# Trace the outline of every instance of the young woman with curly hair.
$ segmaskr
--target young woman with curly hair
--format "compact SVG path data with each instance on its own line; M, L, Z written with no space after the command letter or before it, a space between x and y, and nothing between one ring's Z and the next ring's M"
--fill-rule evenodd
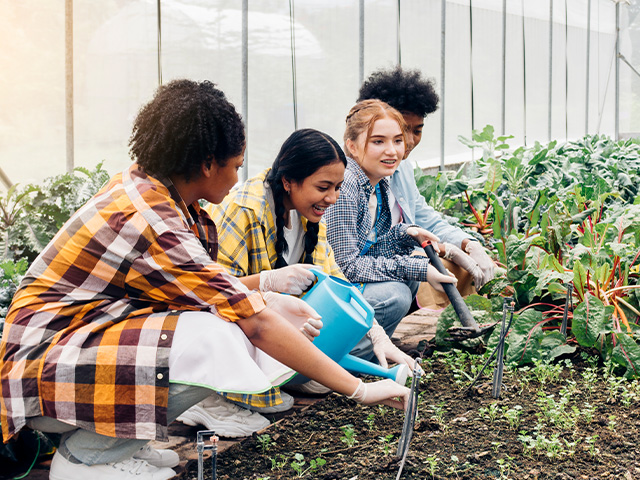
M116 176L71 217L28 270L8 311L0 349L0 421L5 442L26 426L42 431L63 433L60 445L53 459L50 474L52 480L121 479L154 480L171 478L178 460L176 453L148 448L149 440L167 440L167 425L188 408L216 391L260 392L293 375L291 368L363 403L383 402L402 408L408 397L408 389L390 381L363 384L319 351L280 313L302 308L299 298L250 290L217 263L217 229L208 214L198 207L200 198L219 203L237 181L237 172L243 162L245 139L241 118L225 97L212 83L179 80L160 87L151 102L142 108L134 124L130 145L135 164Z
M417 188L412 163L404 160L391 177L389 183L390 189L403 213L404 222L414 223L438 236L442 243L438 246L446 267L459 279L458 288L463 295L475 292L472 281L478 289L493 278L495 265L481 244L459 227L448 222L428 204ZM360 89L358 100L378 99L390 105L401 113L406 124L407 147L404 156L405 160L421 141L426 116L437 110L439 100L433 81L423 78L420 71L406 69L399 66L392 69L376 71L364 82ZM424 283L419 287L418 298L420 305L435 308L446 306L449 302L445 294L437 291Z

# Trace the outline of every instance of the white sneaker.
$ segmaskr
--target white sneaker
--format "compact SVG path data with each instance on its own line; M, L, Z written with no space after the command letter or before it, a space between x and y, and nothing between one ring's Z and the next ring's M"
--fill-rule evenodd
M285 388L299 392L308 394L317 395L324 395L330 393L332 390L316 381L310 380L302 384L286 385Z
M131 458L121 462L94 465L76 464L69 461L58 452L56 452L52 460L49 479L52 480L122 480L126 479L145 480L167 480L175 476L174 470L167 468L157 468L148 464L146 461Z
M233 403L251 411L260 413L261 414L265 414L283 412L288 410L292 408L294 404L294 399L292 396L281 390L280 392L282 400L282 403L277 405L271 406L260 407L234 401L232 401Z
M136 453L133 456L134 459L143 460L155 467L161 468L166 467L172 468L178 465L180 460L178 454L172 450L164 449L156 449L147 444Z
M214 393L199 403L182 413L177 419L187 425L192 426L203 425L209 430L213 430L217 435L225 437L238 437L249 436L253 433L267 427L271 423L259 414L240 407L231 402L226 400L219 395Z

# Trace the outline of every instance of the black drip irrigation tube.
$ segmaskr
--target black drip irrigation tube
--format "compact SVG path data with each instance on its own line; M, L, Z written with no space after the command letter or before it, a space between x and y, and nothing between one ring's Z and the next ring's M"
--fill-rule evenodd
M499 399L502 386L502 380L504 365L503 359L504 353L504 345L506 337L511 326L513 319L515 302L511 296L504 299L503 308L503 314L500 337L497 345L492 353L485 363L473 382L467 388L464 393L469 393L471 389L478 381L486 368L497 354L497 362L494 371L492 390L492 396ZM508 312L510 312L510 318L508 324L506 324L506 317Z

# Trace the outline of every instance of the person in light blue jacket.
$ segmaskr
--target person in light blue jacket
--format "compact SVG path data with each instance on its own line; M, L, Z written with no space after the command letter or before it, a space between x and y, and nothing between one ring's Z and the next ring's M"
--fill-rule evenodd
M358 102L369 99L379 99L389 104L401 113L407 125L407 146L404 159L390 179L390 189L396 199L401 210L404 223L416 224L438 236L440 240L440 254L445 259L469 273L468 279L478 288L494 278L495 264L482 245L459 227L448 222L428 204L417 188L412 163L405 160L421 140L425 117L437 109L439 100L432 81L422 78L419 70L404 70L399 66L393 69L374 72L360 87ZM469 286L459 277L458 288L464 293L469 293ZM455 274L457 269L451 265L451 271Z

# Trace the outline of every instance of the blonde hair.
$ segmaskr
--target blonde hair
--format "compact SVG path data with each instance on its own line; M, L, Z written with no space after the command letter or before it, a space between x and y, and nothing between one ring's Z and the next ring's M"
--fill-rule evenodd
M347 146L347 140L354 142L362 132L367 131L364 147L364 151L366 151L373 127L376 121L383 118L390 118L396 121L400 125L404 143L406 148L407 143L406 132L407 127L402 114L385 102L375 99L370 99L359 102L353 106L346 117L346 126L343 139L345 152L350 156L352 155Z

